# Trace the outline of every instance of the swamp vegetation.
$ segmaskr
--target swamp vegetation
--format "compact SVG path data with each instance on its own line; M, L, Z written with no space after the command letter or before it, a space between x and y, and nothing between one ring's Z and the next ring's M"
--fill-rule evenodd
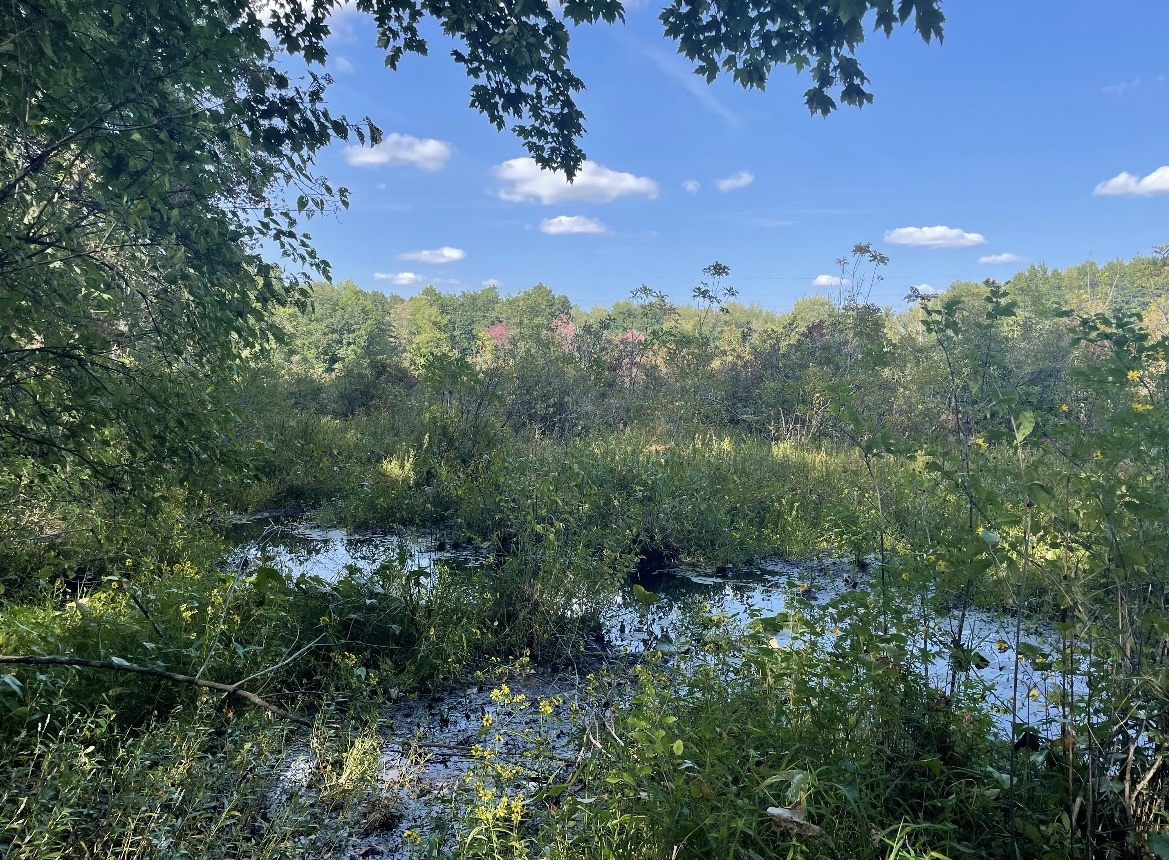
M153 459L118 423L84 430L92 462L2 435L0 556L0 852L5 858L436 856L511 858L1169 858L1169 491L1167 254L1055 271L1034 265L1006 283L958 283L899 312L870 305L862 287L878 277L883 257L861 244L844 263L858 286L844 296L804 299L783 315L736 303L729 268L714 263L684 308L646 286L609 308L581 309L542 285L506 298L492 288L450 296L429 288L410 300L318 282L302 305L276 311L283 335L212 378L179 366L153 390L190 398L181 409L150 416L139 428L169 440ZM274 554L236 552L233 522L278 515L380 534L425 534L430 545L474 551L422 565L405 550L324 576L298 571ZM833 589L797 573L780 612L731 616L714 605L688 612L684 634L662 630L659 593L680 566L727 583L777 557L831 572ZM466 690L467 736L407 736L400 713ZM420 789L407 773L442 755L468 763L423 827L410 817ZM977 670L1004 652L1015 660L1009 703L991 698ZM996 642L971 635L973 613L994 613L1006 626ZM605 623L619 610L640 644L627 648ZM222 419L186 424L201 409Z

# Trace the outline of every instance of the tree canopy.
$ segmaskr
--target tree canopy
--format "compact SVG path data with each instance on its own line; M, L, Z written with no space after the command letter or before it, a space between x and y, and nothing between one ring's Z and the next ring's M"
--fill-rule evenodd
M569 26L625 20L624 4L618 0L566 0L560 5L541 0L455 0L356 0L355 7L374 16L387 67L395 68L406 53L427 54L428 48L419 26L427 16L438 21L444 33L463 42L451 54L473 81L470 104L500 130L513 120L512 130L542 167L564 171L571 179L586 157L580 146L584 117L573 98L585 85L569 68ZM872 101L867 78L854 54L866 37L865 23L871 13L875 28L890 36L896 26L910 22L925 41L943 38L942 0L751 0L673 0L658 15L667 36L708 82L725 73L744 87L763 89L776 66L789 65L799 70L811 69L811 85L803 96L811 112L828 116L841 103L858 107ZM273 10L270 25L284 48L311 61L324 62L329 13L343 5L342 0L281 0Z

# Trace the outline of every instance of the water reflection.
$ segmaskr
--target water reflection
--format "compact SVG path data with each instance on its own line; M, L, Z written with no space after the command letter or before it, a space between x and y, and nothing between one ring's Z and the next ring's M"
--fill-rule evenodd
M866 600L875 583L844 562L829 560L799 562L773 558L723 576L708 568L682 567L643 577L641 584L658 599L648 607L626 587L602 620L606 639L616 649L635 654L654 649L681 661L702 659L700 618L723 617L725 628L744 630L752 619L767 619L798 610L821 625L814 638L824 648L832 649L851 600ZM889 620L902 631L913 631L906 651L935 688L945 691L955 679L953 659L957 642L971 664L960 673L962 679L979 684L1004 736L1010 734L1012 721L1037 727L1043 735L1055 737L1064 714L1058 703L1070 694L1052 668L1059 641L1049 627L1031 622L1023 625L1020 650L1015 650L1015 618L978 610L942 615L920 606L902 607L899 618ZM270 564L295 577L306 576L332 582L346 575L368 574L389 561L403 570L432 571L439 562L472 568L487 564L493 552L490 544L452 544L448 537L437 531L356 533L305 522L263 521L237 525L230 538L239 547L227 562L238 569L241 562ZM772 642L779 648L792 644L791 633L778 630ZM1083 688L1083 677L1072 677L1073 685Z

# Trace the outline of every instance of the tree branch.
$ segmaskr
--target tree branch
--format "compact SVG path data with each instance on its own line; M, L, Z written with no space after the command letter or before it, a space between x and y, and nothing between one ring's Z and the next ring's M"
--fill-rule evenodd
M219 691L231 696L237 696L278 716L307 727L312 726L309 721L268 702L256 694L233 685L229 685L125 662L101 661L59 656L22 656L0 655L0 665L66 666L116 671L149 676Z

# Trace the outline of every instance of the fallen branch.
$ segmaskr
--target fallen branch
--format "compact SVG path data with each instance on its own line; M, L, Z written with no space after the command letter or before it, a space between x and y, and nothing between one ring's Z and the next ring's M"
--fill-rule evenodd
M101 661L59 656L10 656L0 655L0 665L65 666L124 672L160 678L178 683L188 684L225 693L228 697L237 696L280 717L307 727L312 726L307 720L268 702L256 694L235 685L224 684L144 666L135 665L121 660Z

